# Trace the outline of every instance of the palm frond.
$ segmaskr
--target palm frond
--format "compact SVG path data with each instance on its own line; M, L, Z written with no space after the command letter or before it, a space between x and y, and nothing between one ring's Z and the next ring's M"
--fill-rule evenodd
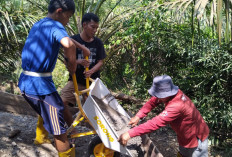
M25 23L24 24L24 20L23 22L21 18L20 21L24 29L28 36L28 30Z
M202 16L204 12L205 8L208 3L208 0L197 0L197 2L196 2L194 11L197 18L200 19L201 19Z
M5 18L7 21L11 30L11 32L12 32L16 42L17 44L18 42L15 31L13 25L13 20L10 19L8 12L5 13Z
M27 35L28 35L29 30L34 23L39 19L41 18L44 13L39 11L37 6L32 5L31 1L32 2L38 2L36 3L43 2L40 4L43 4L49 0L44 1L40 0L38 1L40 2L33 0L14 0L12 1L8 0L4 2L0 1L0 41L1 39L0 45L1 49L0 50L0 55L4 54L4 57L0 57L0 70L7 71L11 70L9 69L14 69L15 65L15 61L17 60L20 55L20 51L22 48ZM44 8L44 5L40 5L40 9Z
M193 1L191 0L183 0L178 7L175 12L175 13L177 16L176 20L177 18L179 22L180 23L183 18L184 17L187 6L189 6L189 4ZM185 5L183 8L182 6L185 4Z
M174 16L174 18L179 21L181 21L181 18L182 20L184 16L182 15L185 15L186 11L186 10L193 1L194 0L178 0L176 1L170 2L166 2L161 5L159 6L161 6L168 9L169 10L174 11L175 18Z
M108 18L109 18L110 14L112 14L114 9L120 4L121 0L119 0L114 6L108 13L104 18L103 22L101 23L100 28L103 26L104 26L105 23ZM97 35L99 33L98 31ZM99 30L100 30L100 29L99 28Z
M211 4L211 9L210 18L210 22L209 23L211 27L213 24L213 18L217 16L216 13L216 0L213 0Z
M189 0L183 0L180 4L176 10L176 12L180 12L178 11L182 10L182 6L186 3L187 3L187 5ZM191 3L191 0L190 1Z
M120 30L121 29L123 25L122 25L124 21L126 21L130 15L135 14L133 13L138 12L140 11L138 10L142 8L137 8L137 10L134 9L136 8L131 8L126 10L125 10L119 14L115 15L114 16L113 11L108 17L108 18L105 23L103 27L103 24L99 31L98 33L97 31L97 36L100 36L102 38L104 42L110 38L116 31L116 30ZM125 27L124 29L126 29Z
M194 0L190 0L187 2L186 3L182 10L180 14L182 18L182 14L183 16L185 14L187 9L189 6L193 1Z
M85 3L86 5L85 0L83 0L82 5L81 15L80 18L82 18L85 12Z
M94 2L94 0L92 0L86 12L89 13L92 9Z
M5 19L0 19L1 21L2 26L3 24L4 30L5 33L4 33L8 40L9 40L9 31L7 25L5 21Z
M71 24L69 24L65 27L67 28L70 35L72 35L76 34L75 30L69 25Z
M28 0L26 1L30 2L33 6L34 5L40 9L41 11L46 12L47 12L47 8L43 5L42 6L40 2L39 2ZM48 4L48 1L45 2ZM47 5L46 4L46 6L47 6Z
M96 3L98 4L96 5L93 12L94 14L98 14L99 10L100 9L102 5L106 0L100 0Z
M176 8L175 5L180 3L184 0L176 0L178 1L174 1L173 3L170 7L171 9Z
M113 34L114 34L120 29L122 28L119 26L119 23L115 28L111 30L112 31L107 34L107 36L106 34L102 40L104 44Z
M3 34L1 28L0 31L0 38L3 38Z

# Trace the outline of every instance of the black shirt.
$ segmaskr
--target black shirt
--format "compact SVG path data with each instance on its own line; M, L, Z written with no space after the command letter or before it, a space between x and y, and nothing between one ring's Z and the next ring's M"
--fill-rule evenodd
M90 64L89 69L90 69L95 66L98 62L99 60L103 60L106 56L106 55L103 43L102 42L99 38L95 37L94 36L94 40L91 42L85 42L85 41L81 39L80 34L78 34L71 37L72 38L78 42L82 45L84 45L90 50L90 54L89 58ZM86 82L85 77L83 73L85 70L85 68L81 65L77 65L76 76L78 84L79 83L83 85L86 85ZM81 49L77 48L76 51L76 58L79 59L84 59L83 53ZM100 78L100 71L94 72L91 76L92 79ZM71 80L71 76L70 75L69 80Z

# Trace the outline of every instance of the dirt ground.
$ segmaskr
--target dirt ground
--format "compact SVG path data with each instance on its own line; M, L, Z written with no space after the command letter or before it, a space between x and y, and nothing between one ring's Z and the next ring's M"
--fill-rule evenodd
M37 117L22 115L0 111L0 157L57 157L57 152L55 148L53 143L51 144L35 145L33 143L35 136L35 132L37 120ZM178 144L175 133L171 128L167 126L155 131L149 135L150 138L164 157L175 157L178 151ZM94 136L92 135L76 139L75 143L76 149L76 156L81 157L85 157L87 153L87 150L89 143ZM209 157L230 157L222 151L216 152L209 147ZM77 130L82 132L84 131L88 131L89 129L83 126L78 126ZM14 137L10 137L12 133L16 133ZM52 138L51 134L50 136L51 140Z
M30 116L26 115L21 115L13 113L4 112L0 111L0 157L57 157L57 152L55 148L53 143L51 144L36 145L33 143L35 136L35 132L37 120L37 117ZM176 142L175 135L172 135L172 132L168 132L165 128L161 131L157 131L154 138L152 133L150 136L154 141L153 141L158 148L165 157L171 157L175 156L177 148L177 144ZM94 136L86 136L81 138L76 139L75 143L76 149L76 156L81 157L85 157L89 143ZM81 126L76 129L82 132L89 130L88 128ZM11 88L0 85L0 90L2 91L11 92L5 89L10 89ZM17 93L18 89L15 85L14 91ZM13 137L9 137L13 134L16 135ZM51 135L48 136L52 139ZM161 148L158 147L161 146Z
M28 116L5 112L0 112L0 156L3 157L57 157L57 152L53 144L48 144L38 145L32 144L35 137L35 131L37 120L37 118L32 116ZM153 138L153 142L158 146L158 148L165 157L172 157L176 155L177 145L176 141L175 136L168 132L167 129L163 129L163 131L151 135L150 138ZM93 136L82 138L78 138L75 143L76 145L76 154L80 157L84 157L87 152L87 147L89 142ZM87 131L89 128L83 127L77 128L77 130L82 131ZM9 136L14 132L18 132L15 137L10 138ZM52 136L49 137L52 139Z
M32 143L35 137L35 131L37 120L37 118L32 116L19 115L11 113L3 112L0 111L0 156L3 157L57 157L57 152L53 145L54 144L50 144L36 145ZM175 157L178 150L178 145L175 134L169 127L165 127L156 131L149 135L152 140L164 157ZM76 153L78 157L84 157L87 152L87 147L89 142L93 136L78 138L75 143L76 145ZM15 137L11 138L9 137L13 131L20 131ZM89 129L83 126L76 129L82 131L86 131ZM214 157L222 157L218 155ZM214 156L208 155L212 157ZM52 136L49 137L52 138Z
M55 148L53 143L51 144L35 145L33 143L35 136L35 132L37 120L37 117L22 115L0 111L0 157L57 157L57 152ZM161 153L165 157L175 157L178 150L178 143L176 138L176 134L174 132L171 128L167 126L155 131L149 135L150 138ZM87 150L89 143L94 136L84 136L86 137L79 138L75 141L76 153L78 157L85 157L87 153ZM3 81L3 77L2 79L0 75L0 90L6 92L11 92L15 94L19 94L20 92L18 88L14 83L13 87L14 87L12 92L8 81ZM209 157L231 157L231 153L227 153L222 150L213 149L209 145ZM81 126L76 129L82 132L89 130L88 128ZM13 138L8 137L13 133L18 133ZM51 134L50 136L51 140L52 138Z
M50 144L35 145L33 142L35 137L35 132L37 120L37 117L21 115L5 112L1 112L0 110L0 157L58 157L57 152L54 146L53 142ZM76 151L76 156L80 157L84 157L87 152L87 147L89 142L93 136L93 135L84 137L82 137L75 141ZM78 131L84 132L89 130L89 129L83 126L81 126L76 128L77 132ZM16 133L14 137L10 137L15 133ZM52 135L49 135L50 139L52 139Z

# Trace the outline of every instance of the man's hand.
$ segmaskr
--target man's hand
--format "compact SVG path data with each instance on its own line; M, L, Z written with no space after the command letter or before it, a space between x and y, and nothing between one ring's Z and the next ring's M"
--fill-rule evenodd
M129 139L131 138L128 132L121 134L119 138L118 137L118 142L124 146L126 146Z
M90 63L89 60L83 59L79 59L75 62L77 62L77 64L79 64L85 67L89 67Z
M133 116L128 124L132 126L133 127L137 125L140 119L138 116L134 116L134 118Z
M87 78L92 77L90 76L94 73L93 69L91 69L89 70L84 72L85 77Z

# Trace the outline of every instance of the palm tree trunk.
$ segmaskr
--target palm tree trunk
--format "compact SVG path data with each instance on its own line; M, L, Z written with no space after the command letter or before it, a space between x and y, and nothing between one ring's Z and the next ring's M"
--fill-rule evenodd
M226 20L226 24L225 39L226 43L229 43L230 41L230 34L229 30L230 32L229 27L229 0L225 0L225 8Z
M192 7L192 26L191 24L192 30L192 48L194 44L194 12L195 0L194 1L194 3Z
M221 45L221 37L222 23L222 0L218 0L217 9L217 25L218 37L219 45Z

